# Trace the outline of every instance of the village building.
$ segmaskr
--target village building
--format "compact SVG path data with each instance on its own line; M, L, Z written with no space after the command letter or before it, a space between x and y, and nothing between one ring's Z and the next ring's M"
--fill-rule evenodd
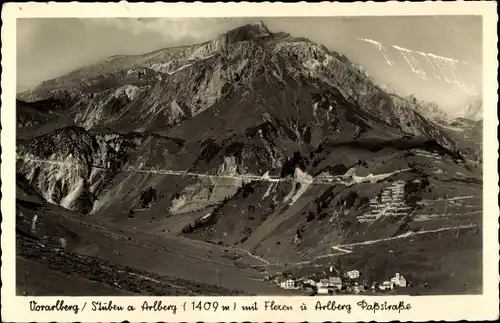
M287 279L285 280L281 280L279 284L281 288L286 289L295 289L296 283L295 285L295 281L292 279Z
M401 217L407 215L411 208L411 207L406 206L404 199L404 190L405 182L401 180L395 182L384 190L379 197L374 197L370 199L370 211L357 218L361 222L372 222L381 217Z
M389 281L384 281L383 283L378 286L380 290L387 290L391 289L391 291L394 287L394 283L393 283Z
M355 285L351 285L346 287L347 292L355 293L357 294L365 291L365 287L364 285L356 284Z
M312 286L316 286L317 284L314 280L310 279L308 279L304 281L304 284L307 284Z
M320 279L320 280L317 284L318 289L322 288L326 288L330 287L330 280L328 279Z
M363 285L355 285L354 288L354 292L357 293L364 292L365 290L365 286Z
M319 287L317 291L318 294L328 294L329 292L328 288L326 287Z
M341 290L342 288L342 281L340 277L329 277L329 286L332 287L337 290Z
M345 277L349 278L350 279L356 279L360 276L360 272L357 270L351 270L345 273Z
M403 275L401 275L398 273L397 272L395 276L391 278L391 283L392 283L396 286L402 287L406 287L407 286L407 282Z

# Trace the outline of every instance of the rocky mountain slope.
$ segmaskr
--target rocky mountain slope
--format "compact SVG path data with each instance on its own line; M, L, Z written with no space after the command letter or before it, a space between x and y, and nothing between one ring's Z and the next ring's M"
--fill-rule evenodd
M234 29L209 42L191 46L165 49L138 56L116 56L41 84L33 90L18 95L18 114L17 173L39 198L93 218L159 235L168 234L258 253L269 262L297 261L321 256L333 245L380 239L422 230L480 224L481 220L481 162L470 157L482 147L464 144L467 138L477 138L480 125L471 125L467 137L429 116L429 112L436 114L437 108L383 90L356 65L343 56L311 41L282 33L273 33L261 22ZM395 184L401 197L388 201L383 197ZM463 213L462 199L468 200L468 211Z
M439 142L450 148L452 144L446 134L442 133L431 123L421 119L419 102L388 94L379 87L361 70L345 57L307 40L281 33L273 34L261 23L241 27L222 35L215 40L194 46L171 48L137 56L116 56L94 65L86 67L53 80L44 82L31 91L20 94L20 98L25 101L35 101L47 97L57 97L65 101L77 124L88 129L101 125L112 126L123 131L123 127L132 126L134 131L162 131L182 120L198 114L217 103L227 101L234 92L244 91L260 92L262 83L274 83L277 88L300 87L305 84L319 88L327 86L336 90L348 102L356 105L367 113L402 131L416 135L423 134L430 135Z

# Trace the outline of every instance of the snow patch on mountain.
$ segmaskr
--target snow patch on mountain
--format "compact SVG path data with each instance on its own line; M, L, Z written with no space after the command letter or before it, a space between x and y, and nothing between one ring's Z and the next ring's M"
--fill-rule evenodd
M304 172L299 168L295 168L293 186L289 193L285 197L283 201L285 202L289 202L289 205L293 205L307 190L314 180L312 176Z
M69 209L73 209L75 208L74 203L78 198L80 196L84 193L85 187L84 179L80 178L74 184L70 186L71 191L65 196L63 198L60 202L59 204L63 207Z
M184 118L185 117L185 113L175 100L171 102L171 113L169 117L169 123L173 123L178 122Z
M463 117L474 121L478 121L483 119L483 103L481 98L478 97L473 99L470 103L468 103L465 109Z
M125 86L118 88L115 92L115 98L119 99L121 96L125 95L129 101L135 100L140 92L140 90L137 86L131 85L125 85Z

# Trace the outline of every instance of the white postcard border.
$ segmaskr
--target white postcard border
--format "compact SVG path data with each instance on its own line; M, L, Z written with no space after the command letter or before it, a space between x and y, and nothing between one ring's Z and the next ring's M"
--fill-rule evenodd
M498 318L498 253L498 180L497 159L498 143L496 133L498 121L495 109L497 105L497 63L496 2L441 2L405 3L397 2L375 3L327 3L310 4L305 2L293 4L272 3L185 4L145 3L7 3L2 6L2 105L1 114L2 130L1 134L2 156L1 174L2 184L2 195L1 208L3 217L1 242L2 248L2 285L1 295L3 320L15 322L44 321L128 321L132 322L157 321L320 321L383 321L398 320L402 321L453 320L493 320ZM483 189L484 212L483 229L483 294L475 296L379 296L285 297L267 297L263 296L247 297L29 297L15 296L15 137L16 133L15 104L16 82L16 18L53 17L218 17L315 16L370 16L374 15L397 16L408 15L481 15L483 19L483 82L484 120L483 143L484 150ZM118 312L93 312L89 310L93 301L111 301L124 306L132 305L139 309L143 301L161 300L165 304L177 304L177 312L143 312L139 310ZM221 304L244 304L259 303L259 311L183 311L183 304L189 306L192 301L212 302L217 301ZM87 309L75 314L71 312L31 312L28 304L32 300L48 304L59 299L69 303L85 304ZM412 309L400 311L374 311L362 310L355 304L361 301L411 304ZM351 304L352 311L316 311L312 309L319 299L324 303L330 300L342 304ZM264 311L264 301L293 305L295 311ZM306 304L309 309L302 312L300 308L301 304Z

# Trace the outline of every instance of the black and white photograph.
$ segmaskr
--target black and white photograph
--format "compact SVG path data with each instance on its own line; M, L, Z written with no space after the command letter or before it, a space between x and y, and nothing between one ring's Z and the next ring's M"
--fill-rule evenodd
M483 287L483 108L496 110L496 106L483 106L483 23L481 15L202 17L17 18L16 23L16 88L15 287L17 296L309 296L482 295Z

